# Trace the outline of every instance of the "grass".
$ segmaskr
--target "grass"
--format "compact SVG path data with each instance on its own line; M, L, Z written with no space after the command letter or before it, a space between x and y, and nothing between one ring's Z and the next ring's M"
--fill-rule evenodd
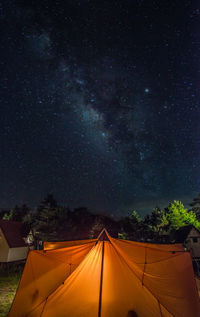
M1 265L0 268L0 316L3 317L7 317L13 300L20 280L23 268L22 264L11 264L7 265Z

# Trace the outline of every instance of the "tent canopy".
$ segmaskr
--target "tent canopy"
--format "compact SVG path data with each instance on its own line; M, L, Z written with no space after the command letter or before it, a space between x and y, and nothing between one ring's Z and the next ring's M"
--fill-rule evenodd
M180 244L169 245L142 243L111 238L104 228L98 239L61 242L45 242L43 251L30 251L27 260L21 280L8 317L62 317L66 316L73 317L155 317L165 317L176 316L187 317L191 316L196 317L200 316L200 304L194 276L190 254L184 251Z

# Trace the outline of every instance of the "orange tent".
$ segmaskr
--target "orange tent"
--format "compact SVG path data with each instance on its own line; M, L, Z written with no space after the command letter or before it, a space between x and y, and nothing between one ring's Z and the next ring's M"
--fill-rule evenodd
M200 316L200 304L194 276L190 254L182 249L182 245L164 245L140 243L111 238L105 229L98 239L64 242L46 242L42 251L30 251L20 283L8 317L102 317L129 317L133 316L144 317L196 317Z

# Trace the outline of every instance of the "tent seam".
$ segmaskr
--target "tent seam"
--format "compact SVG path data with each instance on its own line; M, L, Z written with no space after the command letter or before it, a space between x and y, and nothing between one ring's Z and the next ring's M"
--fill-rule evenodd
M118 255L121 257L126 264L130 270L134 275L134 277L135 275L137 279L141 282L139 278L138 277L131 268L122 255L121 255L113 244L112 242L111 242ZM144 284L141 285L146 288L152 295L156 300L158 300L157 298L151 290ZM170 312L168 308L164 305L161 303L164 308L173 316L175 317L172 312Z
M60 284L44 299L34 308L28 312L27 316L40 306L45 300L46 302L48 298L54 294L52 293L55 293L58 289L60 287L63 285L70 275L68 275L66 279ZM83 259L79 264L75 270L72 272L74 273L85 259L93 249L96 245L96 243L86 255Z
M45 251L44 253L45 253L58 250L63 249L75 247L79 247L90 244L95 243L99 240L95 239L94 240L87 243L85 243L80 245L76 244L78 245L67 246L69 247L63 247L52 249L47 249L45 250L45 249L41 251ZM97 241L94 241L95 240Z
M165 252L167 253L171 252L170 253L174 252L172 253L184 253L188 251L182 250L164 250L160 248L161 249L157 248L154 248L150 246L145 245L147 246L141 245L141 246L139 245L135 245L135 247L142 248L148 248L152 250ZM134 243L135 241L128 240L118 239L116 240L120 240L118 241L123 242L127 244L129 244ZM137 242L135 243L143 243L141 242ZM111 238L114 239L115 241L115 238Z

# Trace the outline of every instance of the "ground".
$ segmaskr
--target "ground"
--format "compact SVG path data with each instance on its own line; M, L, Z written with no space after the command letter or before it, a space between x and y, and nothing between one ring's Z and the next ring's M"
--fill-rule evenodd
M0 266L0 316L3 317L7 317L13 300L19 283L22 271L22 266L16 266L12 265L14 266L4 267Z

